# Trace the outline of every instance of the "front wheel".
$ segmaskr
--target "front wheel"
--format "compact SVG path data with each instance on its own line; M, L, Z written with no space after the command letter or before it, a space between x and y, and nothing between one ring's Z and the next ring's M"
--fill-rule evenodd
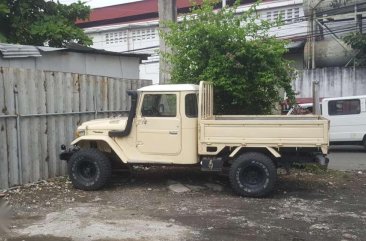
M230 169L229 176L232 188L238 194L242 196L253 197L262 197L267 195L273 190L277 177L277 171L275 166L272 160L267 156L261 153L251 152L249 153L245 153L241 155L235 160Z
M73 154L68 162L68 173L72 183L75 188L83 190L97 190L103 187L109 180L111 176L111 170L112 170L110 161L103 153L96 149L84 149L86 150L81 150Z

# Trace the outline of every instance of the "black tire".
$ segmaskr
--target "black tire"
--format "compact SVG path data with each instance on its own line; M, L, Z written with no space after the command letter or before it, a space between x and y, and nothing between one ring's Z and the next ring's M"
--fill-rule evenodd
M106 185L110 178L112 170L110 160L103 153L96 149L85 149L74 153L68 162L68 173L72 183L75 188L88 191L91 190L97 190L101 188Z
M366 149L366 136L364 136L363 143L364 148Z
M245 153L239 156L234 162L230 168L229 176L232 188L238 195L248 197L263 197L269 194L273 189L275 185L277 178L277 171L274 163L269 157L264 154L255 152L251 152L249 153Z

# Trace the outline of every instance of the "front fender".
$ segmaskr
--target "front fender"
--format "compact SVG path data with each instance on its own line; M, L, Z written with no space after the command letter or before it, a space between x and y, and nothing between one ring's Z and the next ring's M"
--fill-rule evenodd
M116 154L121 160L122 162L127 163L128 158L127 157L123 151L111 137L107 136L98 136L89 135L85 136L82 136L76 139L71 142L71 145L76 145L81 142L86 141L86 142L90 141L94 141L103 142L107 143L109 146Z

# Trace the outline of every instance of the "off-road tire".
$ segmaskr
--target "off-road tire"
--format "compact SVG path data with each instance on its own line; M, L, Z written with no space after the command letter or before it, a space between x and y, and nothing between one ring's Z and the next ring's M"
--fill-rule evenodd
M269 194L274 188L277 178L277 171L274 163L269 157L264 154L255 152L250 152L248 153L244 153L234 160L234 161L230 168L229 175L230 182L234 192L241 196L250 197L263 197ZM250 177L254 175L254 178Z
M68 162L68 171L69 177L72 183L75 188L88 191L93 190L97 190L101 188L107 184L111 176L112 169L110 160L103 153L96 149L89 149L81 150L73 154Z

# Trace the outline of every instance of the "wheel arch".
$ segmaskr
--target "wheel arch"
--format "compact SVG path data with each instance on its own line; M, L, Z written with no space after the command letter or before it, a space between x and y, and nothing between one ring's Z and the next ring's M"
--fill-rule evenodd
M229 157L234 159L241 155L245 153L252 152L256 152L261 153L266 155L273 160L277 160L276 159L281 157L281 155L278 151L273 148L268 146L258 147L246 147L240 146L238 147L237 147L231 152Z
M85 144L89 144L89 147L92 147L92 143L96 143L97 147L95 147L101 151L107 152L107 147L115 153L123 163L127 163L128 158L127 157L124 152L117 144L113 139L107 136L82 136L72 141L71 145L77 145L81 147L85 145Z

